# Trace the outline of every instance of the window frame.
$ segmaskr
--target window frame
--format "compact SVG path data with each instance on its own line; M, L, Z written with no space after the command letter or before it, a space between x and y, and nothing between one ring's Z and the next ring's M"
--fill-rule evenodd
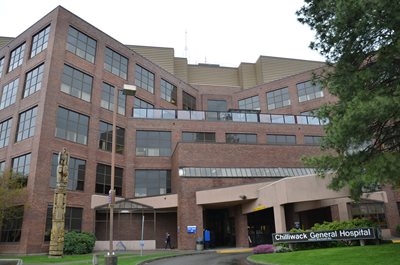
M33 36L32 39L31 49L30 58L32 58L38 54L43 51L47 48L49 36L51 28L51 25L47 25L47 26Z

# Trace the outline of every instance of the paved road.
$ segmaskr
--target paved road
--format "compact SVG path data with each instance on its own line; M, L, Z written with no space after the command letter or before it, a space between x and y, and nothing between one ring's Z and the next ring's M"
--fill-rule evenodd
M211 253L180 256L172 258L163 259L151 262L144 264L153 265L201 265L246 265L251 264L246 261L246 257L251 254L249 253L227 254L221 254L210 252Z

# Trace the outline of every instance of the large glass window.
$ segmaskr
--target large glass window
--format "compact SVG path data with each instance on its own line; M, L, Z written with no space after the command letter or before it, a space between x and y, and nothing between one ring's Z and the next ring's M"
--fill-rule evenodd
M223 112L227 111L227 104L226 100L208 100L208 111L219 111Z
M296 144L296 136L294 135L281 135L271 134L267 134L267 142L268 144L287 145L292 145Z
M17 133L16 142L26 139L33 136L35 131L35 127L37 112L37 107L34 107L24 112L20 113L19 118Z
M136 170L135 175L135 197L155 196L158 195L167 194L171 192L171 175L169 170Z
M9 141L10 131L12 124L12 119L8 119L0 123L0 148L2 148L8 146Z
M160 84L161 90L161 98L175 105L177 105L177 87L174 85L168 82L163 79L161 79L161 86Z
M103 83L102 88L102 92L101 107L107 109L111 111L114 111L114 97L115 87L106 83ZM121 90L118 90L118 113L122 115L125 115L126 101L126 97Z
M136 131L136 156L170 156L171 150L171 132L149 131Z
M183 109L186 110L196 110L196 98L184 91L183 92Z
M268 110L270 110L280 108L291 105L288 88L284 88L269 92L267 92L267 104Z
M147 102L136 97L134 99L134 108L144 108L148 109L146 108L153 109L154 107L155 106Z
M387 228L387 222L386 218L385 213L384 203L378 202L372 202L365 200L361 200L360 203L352 203L351 205L351 209L352 217L355 218L363 218L367 219L376 223L381 227L379 228Z
M1 233L0 242L19 242L21 237L22 223L23 223L24 207L22 206L14 206L16 207L11 207L5 210L4 213L4 217L1 228Z
M126 80L127 79L128 63L128 59L125 57L114 51L109 48L106 48L105 55L104 69Z
M61 87L61 91L71 95L72 96L79 98L88 102L90 102L91 98L92 87L93 77L82 72L67 65L64 65L64 69L62 79Z
M8 71L9 72L13 70L19 66L22 65L24 54L25 47L25 43L24 43L18 47L11 52L10 61Z
M99 149L106 151L112 151L112 124L107 123L100 121ZM116 152L120 154L123 154L124 148L124 138L125 132L124 128L116 127Z
M31 55L30 56L31 58L42 51L47 48L48 41L50 29L50 25L35 35L33 36L32 43Z
M226 143L230 143L249 144L253 144L257 143L257 136L256 134L238 133L227 133L226 136Z
M182 140L185 142L201 142L205 143L210 142L214 142L216 141L214 132L183 132L182 135Z
M4 57L2 58L0 58L0 78L1 78L3 70L4 64Z
M24 98L34 93L39 90L40 90L43 76L44 64L42 64L37 67L26 74L25 85L24 90L24 94L23 96Z
M81 232L82 222L82 218L83 210L82 208L72 207L66 207L65 215L64 230L66 232L73 232L71 231ZM47 211L45 232L44 241L50 241L52 225L52 217L53 205L48 205Z
M4 86L3 88L1 100L0 105L0 110L5 108L15 103L16 99L17 90L18 90L19 79L17 78Z
M77 159L79 158L70 157L69 164L69 168L68 166L69 171L67 188L69 190L78 190L83 191L84 189L85 176L86 166L86 162L85 160ZM50 187L55 188L57 183L57 176L58 158L58 154L53 154L52 159L51 177L50 182Z
M239 105L239 109L250 110L260 110L259 97L260 96L255 96L251 97L244 99L238 101Z
M105 194L109 195L109 191L111 187L111 166L106 165L102 164L97 164L96 173L96 184L95 191L96 193ZM115 194L118 196L122 196L123 169L121 168L115 167L115 180L114 184Z
M56 137L86 145L88 136L89 117L70 110L59 107L57 115L56 133Z
M17 173L26 177L28 177L30 169L31 155L30 153L13 158L12 161L12 171L15 173Z
M321 86L319 83L314 83L311 81L307 81L297 84L298 99L300 103L301 102L311 100L316 98L320 98L324 96Z
M94 63L97 43L96 41L85 34L79 31L72 27L69 27L68 33L67 46L66 45L67 50L88 61L92 63Z
M320 136L304 136L304 144L311 145L320 145L322 137Z
M154 93L155 79L155 75L151 72L144 68L139 65L136 65L135 74L135 85L139 87L146 90L151 93Z

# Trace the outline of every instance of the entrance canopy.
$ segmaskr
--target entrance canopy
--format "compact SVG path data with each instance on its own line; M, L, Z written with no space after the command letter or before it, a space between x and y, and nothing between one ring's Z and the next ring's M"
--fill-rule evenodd
M125 213L144 212L142 213L149 212L153 212L154 208L150 206L132 201L129 199L122 199L124 200L117 201L114 205L114 211L117 212ZM109 204L105 204L95 207L95 210L108 210L109 208Z

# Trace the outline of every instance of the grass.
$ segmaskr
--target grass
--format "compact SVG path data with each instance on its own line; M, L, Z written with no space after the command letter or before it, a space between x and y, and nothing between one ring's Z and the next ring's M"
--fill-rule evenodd
M1 255L0 259L22 259L24 264L60 264L81 265L85 265L92 264L93 254L88 254L84 255L66 255L61 258L50 258L46 255L15 256L7 255ZM118 265L134 265L144 261L162 257L177 255L173 252L159 252L155 253L146 253L142 256L139 254L127 253L121 254L117 254L118 258ZM95 254L98 256L98 264L101 265L105 264L104 261L104 253Z
M250 260L261 264L290 265L361 265L359 264L368 265L380 265L399 264L400 258L400 244L385 244L385 245L363 246L332 248L298 251L285 253L261 254L253 255L249 257Z

